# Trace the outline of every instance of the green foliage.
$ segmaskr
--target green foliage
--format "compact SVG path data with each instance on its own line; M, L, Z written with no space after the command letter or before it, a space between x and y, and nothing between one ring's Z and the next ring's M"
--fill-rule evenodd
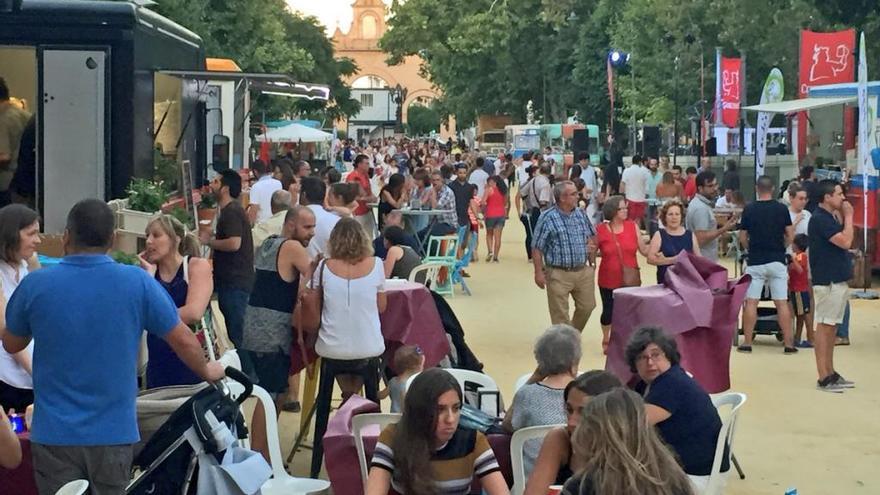
M137 266L141 265L137 255L125 253L124 251L115 250L110 253L111 258L118 263L129 265Z
M389 63L401 63L406 56L421 55L423 74L444 93L436 107L443 116L454 114L460 125L468 125L481 113L506 113L523 122L526 102L532 99L536 117L547 123L558 122L577 111L581 121L607 126L609 110L605 58L610 47L632 53L632 71L615 74L616 121L628 123L632 118L649 123L671 124L676 108L674 96L677 83L679 123L685 128L688 117L696 116L701 96L700 64L704 66L702 86L707 112L711 111L715 84L715 46L721 46L724 56L746 55L747 104L756 103L770 68L779 67L786 78L785 98L796 96L799 30L805 27L822 32L850 27L866 31L869 70L875 77L880 67L880 49L869 48L880 38L880 11L873 0L447 0L411 0L393 3L389 27L379 44L388 54Z
M198 209L212 209L217 208L218 203L216 197L213 193L209 193L201 192L201 199L198 206Z
M162 183L145 179L133 178L127 190L128 198L128 209L138 211L149 213L153 213L159 211L164 203L168 200L168 193Z
M194 219L192 215L183 207L177 206L171 210L169 214L175 218L179 221L184 225L192 228L194 224Z
M414 136L424 136L429 134L433 131L438 131L441 123L441 115L433 105L428 106L417 104L413 104L408 108L407 129L407 134Z
M162 155L158 148L154 152L154 179L158 182L164 184L167 190L174 191L178 189L178 183L181 175L180 166L176 159Z
M359 102L351 98L350 91L343 82L343 78L357 71L356 65L347 59L335 60L332 43L325 35L324 29L315 18L301 16L290 11L283 0L262 0L258 3L247 0L156 0L158 4L153 9L201 36L208 56L233 59L246 72L288 73L298 80L329 85L332 97L328 102L260 95L254 102L253 116L265 114L268 119L280 118L294 114L310 117L318 116L333 119L355 115L360 109Z

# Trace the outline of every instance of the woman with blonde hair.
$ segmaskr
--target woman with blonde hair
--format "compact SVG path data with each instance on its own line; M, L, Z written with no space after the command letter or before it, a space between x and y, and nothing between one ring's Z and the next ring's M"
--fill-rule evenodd
M213 289L212 269L207 260L200 258L200 245L195 235L187 231L184 225L171 215L160 215L149 223L146 230L146 249L138 255L142 267L168 292L178 309L178 314L184 323L191 326L200 322L208 306ZM195 375L163 339L147 334L148 360L146 374L147 388L200 383L202 379Z
M581 421L574 433L572 440L574 453L586 461L586 466L565 483L562 494L570 495L694 495L694 490L690 481L669 450L646 419L644 402L638 394L625 388L615 388L594 398L584 407Z
M312 278L312 285L321 285L323 292L323 306L315 350L322 359L319 387L316 403L316 417L315 444L313 450L312 474L316 475L320 470L322 451L320 440L326 430L334 377L338 380L344 400L364 387L366 398L378 403L378 380L379 358L386 350L378 315L386 309L385 278L383 259L373 256L372 243L363 227L354 218L341 218L332 231L328 243L328 260L319 263Z

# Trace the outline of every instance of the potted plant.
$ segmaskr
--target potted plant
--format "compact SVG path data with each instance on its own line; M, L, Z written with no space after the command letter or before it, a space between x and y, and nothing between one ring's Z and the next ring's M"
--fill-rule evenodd
M201 192L201 198L197 208L198 227L200 231L204 229L210 230L217 212L217 202L216 198L209 188L205 187Z
M150 220L160 212L162 207L168 200L168 193L162 183L144 179L134 178L127 189L128 196L125 207L119 211L121 218L120 227L128 232L141 233L145 231Z

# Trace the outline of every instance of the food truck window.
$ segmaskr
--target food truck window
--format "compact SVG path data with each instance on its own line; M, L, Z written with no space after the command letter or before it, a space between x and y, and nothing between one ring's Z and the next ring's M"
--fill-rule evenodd
M229 159L228 161L230 141L229 137L219 134L215 134L212 139L212 167L217 173L230 168Z

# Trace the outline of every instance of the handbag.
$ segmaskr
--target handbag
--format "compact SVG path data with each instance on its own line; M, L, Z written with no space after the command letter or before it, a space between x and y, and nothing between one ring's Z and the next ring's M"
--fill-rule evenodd
M618 255L622 268L622 287L636 287L641 286L640 269L637 267L630 267L625 264L621 248L616 235L609 222L608 227L616 246Z
M320 327L323 307L323 272L326 261L322 260L317 267L318 277L318 284L314 284L314 275L312 273L311 286L307 286L301 291L298 302L293 314L293 324L297 332L297 338L304 365L308 367L309 359L309 354L313 354ZM313 371L310 367L307 374L312 375Z

